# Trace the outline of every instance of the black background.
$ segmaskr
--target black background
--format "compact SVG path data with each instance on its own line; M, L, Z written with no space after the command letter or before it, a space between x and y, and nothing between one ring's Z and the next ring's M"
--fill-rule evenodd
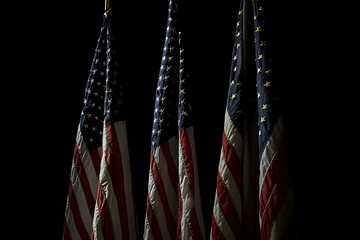
M104 1L58 1L29 3L23 5L20 11L14 11L10 22L19 19L11 30L17 34L4 48L17 49L10 59L11 68L4 69L19 79L3 86L3 95L10 93L12 97L6 97L12 111L7 116L13 123L7 129L11 136L8 140L12 148L5 150L14 152L15 159L22 161L6 161L17 170L15 175L22 177L18 184L6 179L5 203L14 207L4 208L11 213L8 221L15 229L10 231L15 236L24 232L28 235L46 239L61 239L66 199L76 134L83 102L85 87L103 18ZM328 231L334 223L346 218L334 218L338 204L333 198L342 190L333 174L322 167L331 163L325 155L332 148L331 141L322 134L326 129L323 124L326 116L319 112L328 102L319 96L318 81L327 81L318 70L318 64L324 60L319 47L323 41L319 36L319 23L312 20L316 13L300 2L275 1L267 11L273 12L271 19L274 59L282 86L281 90L289 155L295 190L297 217L302 239L308 239L307 236L323 236L335 230ZM185 48L187 52L187 66L192 82L194 121L200 183L206 232L209 233L220 151L231 59L239 1L199 1L183 1L183 32ZM113 4L117 17L115 29L120 50L120 72L128 84L127 95L131 105L127 121L130 152L135 189L135 198L139 219L139 232L142 233L145 213L150 153L150 143L156 87L166 30L168 0L150 1L139 0L135 1L119 1ZM11 198L13 190L19 197ZM19 231L19 224L23 230Z

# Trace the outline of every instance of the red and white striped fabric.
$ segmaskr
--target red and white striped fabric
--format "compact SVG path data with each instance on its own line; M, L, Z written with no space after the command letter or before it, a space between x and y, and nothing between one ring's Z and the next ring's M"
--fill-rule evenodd
M91 239L103 240L108 239L137 239L137 223L135 213L135 208L133 198L132 179L131 174L125 121L119 121L104 128L103 151L103 156L101 162L101 167L99 179L99 186L93 221L93 232Z
M103 87L106 83L105 74L101 74L106 72L106 66L100 62L106 61L106 51L107 45L106 40L107 36L106 31L106 27L109 21L107 12L105 12L103 23L100 33L85 91L84 102L77 133L70 177L68 196L66 204L63 237L65 240L86 239L90 239L94 210L97 194L99 179L100 165L102 153L102 142L105 92Z
M64 239L89 239L91 233L93 214L95 205L95 201L97 193L98 177L100 167L101 151L102 151L101 147L91 152L88 150L79 127L77 135L72 164L68 194L65 213L64 234Z
M270 53L265 23L267 22L265 1L261 0L249 2L241 0L236 29L230 80L225 117L222 147L218 170L217 185L212 218L211 239L292 239L296 234L294 227L294 199L284 138L284 128L278 89L275 88L277 79L273 77L273 70L271 66ZM250 47L255 47L255 56L251 58ZM246 37L244 29L250 29L253 27L254 32L247 31ZM256 83L251 72L253 68L256 75ZM257 111L254 103L257 102ZM255 43L252 42L255 36ZM256 114L258 119L256 124ZM256 61L254 66L254 57Z
M260 189L259 198L260 204L259 221L260 219L261 238L262 240L275 239L291 239L294 234L293 223L294 209L294 199L293 190L291 182L286 153L286 145L284 139L283 121L281 117L276 123L273 131L264 150L260 163L260 175L259 179Z
M184 59L183 55L184 49L181 42L181 32L179 28L178 9L178 0L170 0L168 12L168 21L164 48L156 93L150 163L147 204L143 239L205 239L205 235L199 184L193 128L191 120L191 110L189 88L187 84L188 79L184 67Z
M296 238L296 231L294 209L294 196L284 136L284 125L281 107L279 100L278 78L274 76L274 69L272 68L271 53L271 39L267 39L267 24L270 17L266 12L267 11L266 0L253 1L254 30L255 42L257 91L258 113L258 127L259 131L258 135L259 157L260 161L259 166L259 216L260 234L262 240L285 239L291 239Z
M244 56L245 41L244 30L244 19L249 14L244 14L245 10L245 1L240 1L233 51L227 102L224 120L224 127L222 141L222 145L218 169L216 191L213 209L211 230L210 234L212 239L256 239L257 235L258 225L257 191L258 165L257 156L254 156L253 151L254 147L252 143L256 137L252 137L254 132L253 116L254 110L251 110L247 99L250 79L245 79L244 72L244 63L246 59Z
M199 185L197 163L193 127L189 127L180 129L179 138L180 138L179 145L179 201L178 227L177 234L178 234L177 239L205 239L205 234L201 201Z
M151 152L148 188L147 207L146 212L144 232L143 239L176 239L177 220L178 200L178 140L176 135L160 146L157 147Z
M64 239L69 240L102 239L106 240L121 239L138 239L137 225L133 195L133 189L130 165L124 107L123 106L123 86L117 68L116 54L111 28L112 10L110 9L104 12L104 19L97 45L85 92L84 105L81 115L78 131L70 180L69 193L65 212Z
M104 108L104 116L103 137L102 142L103 150L99 178L99 183L93 221L93 232L91 236L91 240L133 240L138 239L136 214L133 196L133 187L130 164L125 116L124 101L123 97L124 93L123 82L117 70L116 51L111 26L111 19L109 18L106 31L106 68L106 86Z
M212 218L211 239L241 239L242 233L242 210L243 162L243 138L234 125L227 111L225 114L224 128L221 154L218 169L217 183Z

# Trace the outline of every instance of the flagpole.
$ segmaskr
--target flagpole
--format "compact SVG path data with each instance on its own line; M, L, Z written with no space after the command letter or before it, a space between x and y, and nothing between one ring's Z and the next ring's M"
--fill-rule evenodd
M109 9L110 7L110 0L105 0L105 11Z

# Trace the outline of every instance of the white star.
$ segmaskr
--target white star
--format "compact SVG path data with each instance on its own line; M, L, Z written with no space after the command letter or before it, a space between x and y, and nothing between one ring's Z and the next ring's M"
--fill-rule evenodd
M263 85L266 87L268 87L272 84L271 83L270 81L265 81L267 82Z

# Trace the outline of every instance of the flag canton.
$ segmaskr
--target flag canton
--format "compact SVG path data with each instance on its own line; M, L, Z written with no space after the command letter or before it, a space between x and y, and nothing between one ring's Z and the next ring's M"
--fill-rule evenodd
M239 132L243 134L243 118L245 98L244 93L244 79L245 81L244 72L244 45L243 22L244 13L243 4L241 0L236 26L236 30L232 56L230 75L230 79L228 91L227 104L227 110L230 117Z
M80 118L80 130L87 147L90 152L102 146L102 139L104 119L104 107L106 84L106 77L108 73L107 68L108 60L107 53L107 32L110 25L110 19L111 15L109 12L105 12L103 22L94 55L85 91L84 102Z
M152 137L151 149L152 149L168 140L171 137L177 135L178 108L177 107L179 99L178 91L179 75L179 60L180 56L179 37L179 31L177 21L177 4L170 1L169 6L165 41L161 63L159 75L156 92Z
M257 81L258 115L259 137L259 152L261 156L272 132L273 128L281 113L280 110L278 90L275 86L276 84L272 62L269 52L269 48L270 42L266 35L265 14L266 10L263 1L254 1L253 4L254 21L255 43L255 53Z
M178 114L178 128L179 130L183 128L189 127L192 123L191 116L191 110L192 108L190 100L190 89L188 80L189 78L188 72L186 72L184 65L185 60L184 55L185 55L183 46L182 41L182 34L179 30L179 51L180 55L179 64L179 93Z

